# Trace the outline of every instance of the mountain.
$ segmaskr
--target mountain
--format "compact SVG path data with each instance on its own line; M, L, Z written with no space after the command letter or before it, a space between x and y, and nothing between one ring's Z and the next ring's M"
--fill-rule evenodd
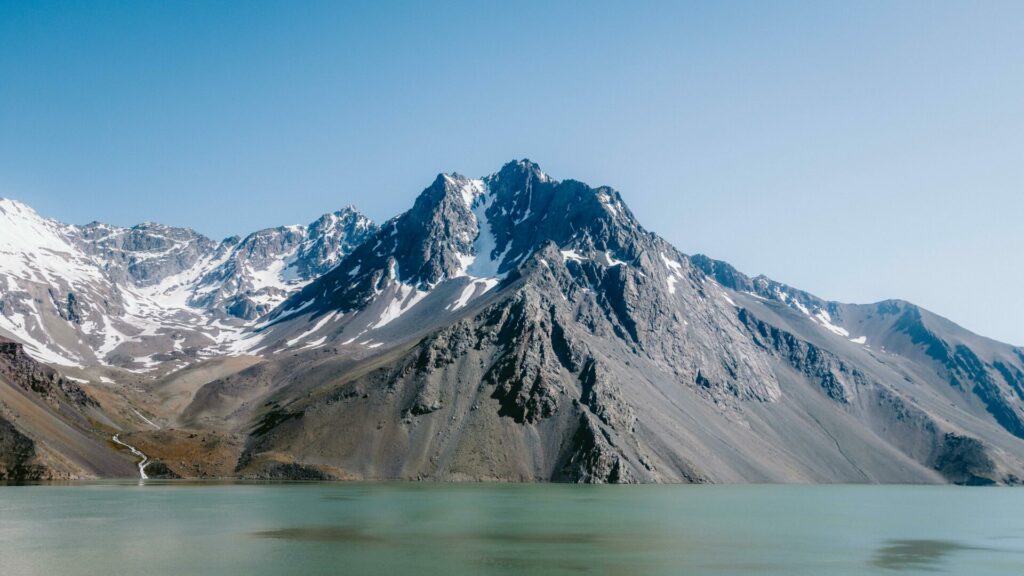
M258 231L243 239L231 238L217 243L191 230L147 223L125 229L96 222L78 227L43 218L26 205L8 199L0 203L0 335L18 339L39 360L66 367L83 368L102 366L145 372L223 354L248 323L327 270L376 228L370 221L350 208L326 215L307 226L290 226Z
M233 238L224 241L214 259L219 264L201 276L188 301L190 305L220 311L245 320L253 320L271 311L298 288L327 272L343 257L364 241L375 229L373 223L350 207L325 215L307 226L289 226L258 231L243 239Z
M107 406L126 441L156 461L167 475L269 478L369 478L599 482L950 482L966 484L1017 484L1024 473L1024 350L983 338L910 303L895 300L862 306L827 301L764 277L750 278L722 261L682 253L639 223L616 190L548 177L537 165L523 159L481 179L441 173L406 211L379 226L344 226L363 237L316 252L335 256L278 292L279 283L234 280L243 266L226 254L243 254L280 279L304 251L285 229L211 247L179 230L159 228L164 244L140 244L160 255L147 266L110 266L109 278L131 278L137 293L177 275L187 297L161 309L209 315L220 332L202 353L152 358L153 369L135 374L103 362L60 370L82 380L83 393ZM186 335L194 323L153 310L149 333ZM74 325L71 303L57 298L53 314ZM235 306L240 288L248 301Z

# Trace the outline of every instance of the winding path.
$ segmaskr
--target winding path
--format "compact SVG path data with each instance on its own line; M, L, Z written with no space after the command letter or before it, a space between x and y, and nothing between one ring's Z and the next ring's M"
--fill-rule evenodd
M138 465L140 477L142 479L149 479L145 472L145 468L149 462L148 457L136 448L119 440L117 433L111 438L114 442L129 449L132 454L142 458Z

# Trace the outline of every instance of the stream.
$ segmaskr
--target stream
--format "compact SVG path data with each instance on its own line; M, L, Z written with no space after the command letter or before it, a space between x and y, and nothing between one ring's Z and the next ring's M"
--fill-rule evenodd
M118 434L116 434L111 438L114 442L129 449L132 454L141 458L141 460L138 464L139 473L141 479L149 479L145 472L145 467L148 465L149 461L147 456L135 447L123 442L118 438Z

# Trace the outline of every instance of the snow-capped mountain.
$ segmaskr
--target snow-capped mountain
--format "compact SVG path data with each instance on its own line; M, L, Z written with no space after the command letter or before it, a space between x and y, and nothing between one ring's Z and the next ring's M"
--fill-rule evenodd
M5 199L0 204L0 333L20 340L37 360L65 366L108 365L143 371L168 361L180 365L196 359L226 352L249 321L271 309L308 282L323 273L375 229L373 223L350 208L328 214L306 226L291 226L258 231L243 239L230 238L218 243L191 230L150 223L124 228L93 222L83 226L69 225L41 217L27 205Z
M518 161L481 180L443 173L423 192L409 211L391 220L329 272L289 298L252 337L264 353L300 351L310 364L288 360L288 376L275 391L251 398L272 404L239 461L242 469L274 474L283 453L300 462L328 462L344 472L373 477L417 476L569 479L580 481L693 481L792 480L1014 482L1024 468L1024 389L1024 351L981 339L909 304L846 305L823 300L763 277L750 279L728 265L702 256L688 257L640 225L614 189L552 179L529 161ZM371 457L359 449L382 427L390 441ZM336 434L340 421L353 442L327 443L309 434ZM503 458L480 456L486 443L504 437Z
M222 243L215 258L218 265L204 274L199 280L189 300L190 305L218 310L235 317L253 320L269 312L302 286L330 270L334 265L375 231L375 224L348 206L343 210L325 215L307 226L291 226L260 230L243 239L229 238Z
M308 227L278 228L215 244L178 230L147 225L136 231L94 230L84 248L81 229L46 221L22 206L4 204L23 233L5 236L3 325L38 358L60 365L48 355L96 352L95 362L154 369L131 385L97 382L96 371L76 371L83 391L100 397L112 422L133 432L126 438L175 475L225 474L263 478L400 478L550 480L585 482L896 482L1019 483L1024 474L1024 350L977 336L922 308L896 300L864 305L830 302L764 277L748 277L722 261L684 254L642 226L614 189L552 178L524 159L480 179L441 173L417 198L410 209L376 228L356 215L327 217ZM198 455L201 464L183 464L181 452Z
M535 164L525 160L510 163L491 176L474 180L457 174L441 174L420 195L410 210L384 223L377 233L329 272L294 295L269 317L279 322L331 314L348 318L322 325L332 329L344 325L346 340L358 339L381 330L411 310L456 313L497 286L521 263L550 243L560 247L562 259L584 261L583 253L592 254L596 262L611 266L622 262L616 257L635 236L645 234L614 190L603 187L595 190L575 181L559 182L550 178ZM297 339L274 343L273 338L282 331L271 326L258 338L269 350ZM301 336L306 340L323 332L319 330Z

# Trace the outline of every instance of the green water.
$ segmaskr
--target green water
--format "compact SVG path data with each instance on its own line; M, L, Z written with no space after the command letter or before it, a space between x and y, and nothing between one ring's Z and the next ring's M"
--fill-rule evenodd
M325 484L272 484L104 483L83 485L0 487L0 575L33 575L350 574L667 574L678 575L767 574L790 575L901 574L1024 575L1024 490L941 487L799 486L652 486L600 487L553 485Z

